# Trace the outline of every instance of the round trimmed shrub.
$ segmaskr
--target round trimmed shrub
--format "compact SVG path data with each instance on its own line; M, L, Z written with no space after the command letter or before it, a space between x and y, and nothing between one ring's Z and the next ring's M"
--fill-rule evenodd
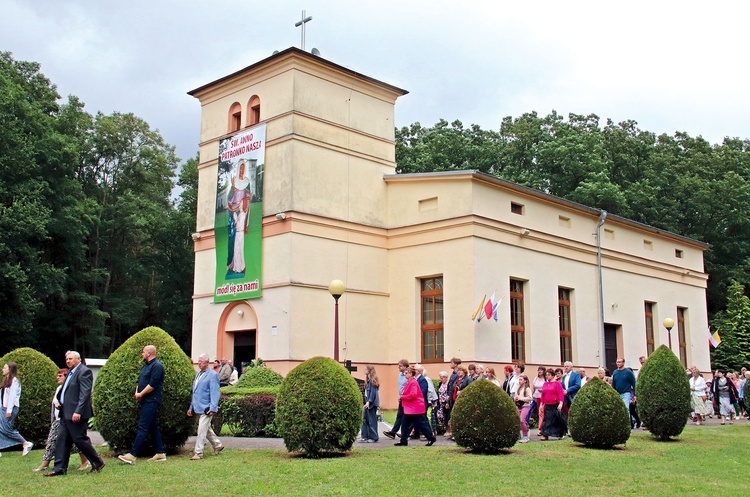
M294 368L283 381L276 402L276 417L274 423L279 435L283 438L288 452L303 451L308 457L319 457L325 453L342 453L350 450L359 431L362 419L362 397L354 379L342 365L329 358L323 357L313 357Z
M631 432L630 414L621 398L611 386L599 378L595 376L585 384L576 395L570 408L568 420L570 433L573 440L588 446L602 448L610 448L616 445L623 444L629 439Z
M457 445L480 453L495 454L506 448L512 447L518 441L520 432L520 421L517 408L511 397L498 387L489 381L478 380L473 382L462 391L455 402L451 415L451 429Z
M18 416L15 421L14 426L24 438L38 446L44 446L50 427L51 402L57 385L56 378L58 368L50 358L32 348L24 347L8 352L0 361L0 367L8 362L16 362L18 367L18 378L21 384L21 396Z
M158 421L165 449L170 453L176 452L194 432L194 419L185 415L190 404L195 370L190 360L168 333L158 327L150 327L142 330L131 337L112 353L98 375L94 386L93 405L96 428L114 451L130 450L136 435L140 412L139 403L133 398L143 361L140 354L145 345L154 345L157 350L157 357L163 364L165 371L163 387L163 402L158 412ZM153 451L153 446L144 447L143 452Z
M683 366L673 352L667 346L663 345L653 352L644 364L637 379L636 390L639 415L642 421L648 428L652 435L662 440L666 440L681 433L687 423L691 410L689 382Z
M264 366L260 367L249 368L239 379L235 387L238 388L269 387L282 385L283 376L269 368Z

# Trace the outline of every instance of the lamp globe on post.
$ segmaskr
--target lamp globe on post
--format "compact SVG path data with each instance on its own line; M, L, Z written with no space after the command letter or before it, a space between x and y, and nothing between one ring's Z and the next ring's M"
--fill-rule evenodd
M339 362L339 313L338 308L339 298L346 292L346 285L340 280L333 280L329 285L329 291L335 300L334 333L334 352L333 359L337 362Z
M675 322L672 318L665 318L663 322L663 326L667 329L668 333L668 341L670 350L672 349L671 338L671 330L674 326Z

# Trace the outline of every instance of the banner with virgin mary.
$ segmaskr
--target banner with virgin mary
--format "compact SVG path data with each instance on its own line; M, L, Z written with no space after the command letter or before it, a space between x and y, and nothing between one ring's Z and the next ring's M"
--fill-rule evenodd
M262 221L263 179L266 133L266 125L263 124L219 141L219 151L215 221L216 276L214 302L223 302L260 297L262 288Z

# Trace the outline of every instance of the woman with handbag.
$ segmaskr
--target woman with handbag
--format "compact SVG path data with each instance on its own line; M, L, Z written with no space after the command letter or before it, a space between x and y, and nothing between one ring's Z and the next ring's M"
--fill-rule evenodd
M696 366L691 367L692 375L689 381L690 385L692 410L695 413L696 419L695 423L700 426L708 413L706 406L706 401L707 397L706 390L706 383L699 370Z
M529 380L525 374L521 374L518 379L518 388L514 395L514 401L518 409L521 427L522 435L520 442L525 443L529 441L528 434L528 425L526 421L532 399L532 391L529 385Z

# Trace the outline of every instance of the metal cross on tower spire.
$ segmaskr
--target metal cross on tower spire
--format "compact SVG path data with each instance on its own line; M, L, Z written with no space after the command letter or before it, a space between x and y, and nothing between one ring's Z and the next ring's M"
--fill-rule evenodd
M305 51L305 24L312 20L312 16L306 16L306 12L304 9L302 12L302 19L295 23L295 27L301 27L301 49Z

